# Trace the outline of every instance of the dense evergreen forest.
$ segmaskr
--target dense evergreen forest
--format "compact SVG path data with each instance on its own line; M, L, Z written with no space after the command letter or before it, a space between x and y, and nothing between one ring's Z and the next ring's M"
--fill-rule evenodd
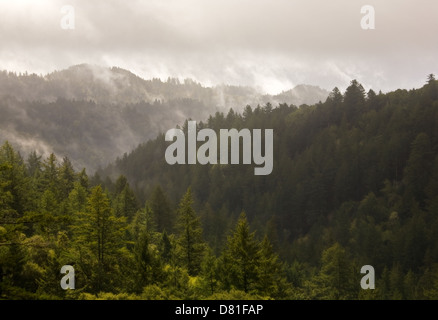
M58 159L52 154L45 159L33 152L24 160L7 141L0 149L0 299L358 299L438 299L438 82L431 74L423 88L386 93L366 92L355 79L343 94L336 87L325 102L312 105L247 106L242 114L230 110L227 114L218 112L203 123L198 123L198 128L274 129L274 170L269 176L255 176L251 165L170 165L163 159L167 145L163 134L143 144L108 167L88 176L85 170L75 171L68 158ZM76 290L62 290L59 284L61 266L71 264L76 271ZM376 290L362 290L360 285L362 265L372 265L376 272Z
M318 87L306 85L299 85L278 95L265 95L254 88L226 85L206 87L190 79L180 80L176 78L169 78L164 82L157 78L146 80L126 70L119 68L107 68L86 64L81 64L45 75L27 74L0 71L0 141L10 141L16 150L23 154L27 154L33 151L46 154L54 153L58 155L67 156L76 168L86 168L90 172L106 166L118 156L133 149L140 143L156 137L158 133L190 118L197 120L203 120L217 111L227 110L232 106L241 111L246 104L262 104L276 101L297 104L307 103L312 104L327 98L329 92Z

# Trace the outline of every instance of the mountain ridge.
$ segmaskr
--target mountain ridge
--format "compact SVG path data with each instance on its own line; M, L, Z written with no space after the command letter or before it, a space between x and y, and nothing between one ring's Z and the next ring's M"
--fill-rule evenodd
M297 105L306 104L314 104L327 98L329 91L313 85L299 84L292 88L277 94L268 94L261 92L254 87L248 86L221 84L210 87L206 86L190 78L186 78L182 82L177 78L168 77L166 81L156 78L145 79L129 70L118 67L105 67L89 64L78 64L58 71L54 71L45 75L30 74L26 72L17 74L6 70L0 71L0 81L2 81L0 88L0 96L12 95L19 99L38 100L52 102L59 98L82 100L92 100L97 103L137 103L142 101L151 102L155 100L168 100L178 98L187 98L198 99L206 103L212 104L216 107L231 108L239 108L239 103L243 104L242 108L247 104L255 105L269 102L274 103L285 103ZM15 87L2 83L9 80L11 82L18 82L10 80L22 80L22 84ZM224 100L220 96L224 94L228 97ZM243 99L231 99L240 95ZM126 81L124 87L122 81ZM81 88L85 85L89 86L85 88Z
M295 104L312 104L325 99L329 92L313 86L303 85L297 86L296 95L293 89L283 92L279 96L265 95L250 87L223 85L212 87L205 87L191 79L186 79L182 82L176 78L168 78L165 82L157 78L146 80L128 70L117 67L108 68L89 64L80 64L44 75L0 71L0 111L3 116L0 120L0 141L9 140L24 156L34 151L46 156L53 151L58 157L67 156L78 170L84 167L90 171L94 171L144 142L190 118L199 121L204 121L217 112L226 112L231 108L241 113L246 105L263 105L269 102L275 105L280 103ZM84 149L90 153L86 159L83 154Z

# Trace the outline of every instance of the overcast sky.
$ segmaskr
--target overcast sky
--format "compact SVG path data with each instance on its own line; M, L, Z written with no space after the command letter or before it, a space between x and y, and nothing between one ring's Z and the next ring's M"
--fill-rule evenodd
M62 0L0 0L0 69L21 72L26 71L44 74L80 63L90 63L105 66L117 66L128 69L146 79L157 77L164 79L168 77L192 78L206 85L227 84L256 86L268 93L277 93L302 83L316 85L329 90L336 86L344 90L352 79L357 79L368 89L387 91L395 89L421 87L425 82L428 73L438 74L438 0L207 0ZM375 10L375 30L363 30L360 23L363 16L360 9L364 5L372 5ZM60 23L64 15L60 9L65 5L72 5L75 11L75 30L63 30Z

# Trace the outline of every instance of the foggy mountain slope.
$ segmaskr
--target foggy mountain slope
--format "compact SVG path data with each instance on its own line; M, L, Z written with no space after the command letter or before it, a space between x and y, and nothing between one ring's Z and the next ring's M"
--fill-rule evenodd
M239 112L247 105L255 106L267 103L310 104L320 100L324 101L324 90L310 86L300 86L276 96L267 95L250 87L223 85L212 87L205 87L189 78L183 81L171 77L165 81L158 79L146 80L127 70L115 67L111 68L85 64L81 64L45 75L27 74L20 74L4 71L0 71L0 141L8 140L26 157L28 153L34 150L43 155L53 152L59 157L68 156L77 169L84 167L91 172L113 160L118 156L133 149L139 144L176 125L181 124L188 118L200 121L219 111L227 112L231 108Z
M157 100L166 101L185 98L201 101L213 110L218 107L227 109L232 108L242 108L247 104L255 105L268 102L294 104L298 106L302 104L313 104L326 99L329 93L328 91L315 86L305 85L298 85L294 88L276 95L269 95L247 86L234 86L225 84L212 87L205 87L191 79L186 79L182 82L176 78L168 78L166 82L156 78L146 80L127 70L117 67L107 68L95 65L81 64L60 71L56 71L46 75L26 74L17 74L6 71L0 71L0 96L13 96L19 100L35 100L47 102L54 102L58 97L73 100L91 100L97 103L119 104L122 106L129 103L150 102Z
M271 97L271 101L275 101L277 103L282 103L286 101L293 101L292 105L293 104L298 106L304 104L311 105L320 102L318 101L324 102L328 96L327 91L317 86L305 85L298 85L291 90L283 91L282 93L275 95Z

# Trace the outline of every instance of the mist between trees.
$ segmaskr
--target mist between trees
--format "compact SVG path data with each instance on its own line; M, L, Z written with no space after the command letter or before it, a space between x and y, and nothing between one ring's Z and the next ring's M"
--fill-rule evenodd
M242 114L231 111L225 115L219 112L198 127L218 130L226 128L274 128L273 172L267 176L254 176L252 165L208 165L170 166L162 159L167 145L163 134L143 144L111 165L88 178L86 170L76 171L66 157L60 161L53 154L43 159L33 152L25 161L7 141L0 149L0 298L121 299L438 299L438 293L438 85L432 74L423 89L399 90L385 94L366 91L354 80L343 95L336 87L325 102L309 106L269 105L254 108L247 106ZM59 284L61 267L67 264L75 266L76 289L63 291ZM376 290L362 290L360 286L360 270L363 265L372 265L376 272Z

